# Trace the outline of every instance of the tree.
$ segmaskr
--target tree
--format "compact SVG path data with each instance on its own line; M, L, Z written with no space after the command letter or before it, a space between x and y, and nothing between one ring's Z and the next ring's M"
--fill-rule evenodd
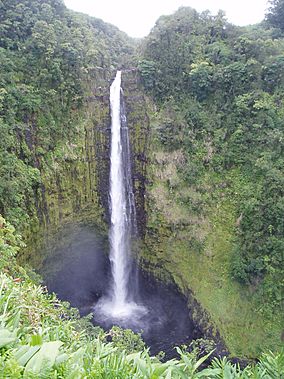
M266 22L267 20L268 24L274 27L279 28L283 33L284 31L284 0L270 0L271 7L269 9L269 13L267 13L266 18Z

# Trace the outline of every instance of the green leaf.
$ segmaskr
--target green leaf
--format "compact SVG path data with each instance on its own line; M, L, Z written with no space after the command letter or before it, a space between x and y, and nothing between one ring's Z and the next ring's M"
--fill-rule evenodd
M222 373L222 370L219 368L207 368L209 369L205 369L195 374L195 378L215 378L219 377Z
M158 378L163 374L164 374L168 367L168 365L166 364L161 364L163 363L159 364L155 368L152 374L152 377L154 377L154 376Z
M213 350L209 353L206 355L202 357L195 363L194 367L194 371L196 371L202 363L206 361L210 355L214 352L215 349Z
M40 349L29 361L26 366L25 370L25 374L30 373L28 372L38 373L44 368L50 368L54 365L56 358L59 354L59 351L60 347L64 344L60 341L53 341L49 342L44 342Z
M170 366L167 370L167 371L165 379L172 379L172 374L173 368L171 367Z
M232 375L231 368L228 363L224 368L223 374L223 378L226 379L232 379Z
M6 325L10 328L14 330L19 327L21 313L21 309L17 311L15 315L14 313L11 318L12 319L8 321Z
M34 355L36 353L39 351L40 347L39 345L35 346L23 345L25 346L20 347L14 354L15 359L16 359L21 366L25 366L27 363Z
M55 361L55 365L59 365L66 361L69 357L68 354L64 353L61 354L57 356Z
M70 361L77 363L82 361L83 358L85 353L85 349L81 347L82 348L80 348L72 354L71 355L69 359L70 359Z
M31 342L30 344L31 346L42 345L42 336L40 335L33 335L31 338Z
M12 343L16 341L17 339L15 332L10 332L8 329L4 328L0 328L0 348L1 348Z

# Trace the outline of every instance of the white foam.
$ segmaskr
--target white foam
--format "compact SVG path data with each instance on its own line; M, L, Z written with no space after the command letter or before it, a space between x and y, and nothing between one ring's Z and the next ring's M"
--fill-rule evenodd
M103 298L95 305L94 310L95 314L100 316L104 315L106 317L113 319L125 319L123 320L132 319L138 319L146 315L148 312L147 308L134 302L120 303L116 303L111 299Z

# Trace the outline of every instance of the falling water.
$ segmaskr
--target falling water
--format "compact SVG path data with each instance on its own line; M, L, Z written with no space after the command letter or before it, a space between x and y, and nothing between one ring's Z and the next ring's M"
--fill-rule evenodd
M131 196L132 190L129 179L131 172L129 152L124 149L129 150L128 133L125 116L121 111L121 72L118 71L115 79L111 86L110 91L111 117L112 121L111 128L110 181L110 207L111 217L110 240L110 257L113 280L113 286L112 293L114 310L118 312L123 309L127 303L128 295L129 269L128 265L129 257L129 248L131 228L131 210L133 207ZM125 142L122 137L124 133ZM122 131L122 123L124 127Z
M131 276L132 268L132 258L130 253L131 243L131 238L136 234L136 216L132 181L130 151L129 139L127 123L122 95L121 82L121 72L118 71L110 89L111 121L111 141L110 164L110 203L111 225L109 234L110 248L110 257L112 277L112 283L110 295L107 299L101 299L97 308L105 314L115 317L127 317L135 313L144 312L145 308L134 303L135 279Z
M74 305L79 307L82 314L89 314L90 308L94 313L93 321L95 325L99 325L106 329L110 329L114 324L126 328L130 328L136 332L143 332L143 336L156 353L163 350L171 354L173 345L188 343L195 336L199 338L200 334L189 317L185 300L181 299L176 292L171 292L167 288L156 283L149 277L140 272L141 286L141 292L137 297L136 284L135 265L131 256L131 240L137 236L136 217L132 180L130 147L126 115L121 86L121 72L118 72L110 90L111 116L112 120L111 131L109 191L111 224L109 233L110 251L111 281L103 253L93 232L82 230L71 236L71 246L78 256L78 260L74 260L70 252L69 242L66 250L67 262L62 271L58 272L57 283L52 279L51 287L61 294L62 299L70 300ZM75 280L70 281L70 272L74 273Z

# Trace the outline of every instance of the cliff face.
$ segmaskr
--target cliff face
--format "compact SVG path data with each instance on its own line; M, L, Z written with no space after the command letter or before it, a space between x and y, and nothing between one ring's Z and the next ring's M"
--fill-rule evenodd
M282 347L283 316L279 313L272 317L260 311L258 302L252 297L255 290L252 286L247 290L231 279L230 262L234 253L235 235L238 224L237 204L233 202L231 193L238 193L240 184L237 179L229 189L224 185L231 177L223 176L222 181L214 182L214 173L207 173L197 187L189 184L182 174L188 158L182 150L167 150L158 142L157 133L163 120L159 117L153 116L151 120L151 135L149 139L146 187L146 209L147 219L144 245L140 252L140 261L145 270L165 282L175 283L181 292L187 296L189 305L195 321L210 336L220 336L231 355L239 357L256 358L261 351L269 350L276 351Z
M32 265L38 264L41 260L38 254L39 248L44 241L48 241L60 227L69 222L76 222L80 221L93 224L99 229L106 232L109 221L109 206L108 202L109 182L110 117L109 88L115 74L115 71L94 70L85 80L83 107L77 118L76 135L72 140L66 140L59 149L60 161L53 160L50 167L41 169L42 183L35 197L36 216L31 226L26 229L26 241L29 246L21 260L29 260ZM135 199L137 211L138 230L141 237L145 234L146 221L145 210L145 190L147 151L147 144L149 132L149 124L145 97L140 87L138 75L136 70L125 70L122 74L122 84L130 137L132 161L132 169Z
M0 213L22 233L29 246L28 250L35 250L44 235L52 234L59 226L69 220L84 218L91 212L95 213L97 223L102 227L106 219L108 175L109 117L109 85L115 68L129 63L133 55L134 45L133 41L115 27L100 20L70 11L64 5L62 1L52 0L41 1L31 0L22 2L20 7L17 1L1 1L0 52L0 152ZM79 214L86 209L84 217Z
M136 69L131 70L125 70L122 75L122 85L130 137L130 142L132 154L132 166L133 184L136 206L138 230L140 237L144 237L146 225L145 200L145 192L147 168L147 159L150 127L148 114L150 109L140 84L140 78Z
M256 357L260 351L267 349L276 351L282 345L283 321L283 264L284 229L282 206L284 200L283 193L283 128L283 85L283 37L276 38L273 30L263 24L242 28L229 24L221 13L216 16L197 12L189 7L181 7L176 13L159 19L149 35L143 42L139 67L145 89L154 100L157 107L151 118L151 139L146 196L148 217L146 239L145 264L164 279L175 281L183 291L191 290L198 301L208 313L222 335L232 354Z
M43 241L54 233L65 223L83 220L88 220L104 230L106 220L108 176L108 170L109 162L108 157L109 135L109 103L108 90L111 73L103 70L95 70L85 77L83 107L79 110L73 110L77 113L75 131L73 138L67 138L61 145L57 147L56 156L53 156L48 166L40 166L42 182L35 195L35 213L32 223L25 231L25 237L28 247L23 259L35 259L34 255Z

